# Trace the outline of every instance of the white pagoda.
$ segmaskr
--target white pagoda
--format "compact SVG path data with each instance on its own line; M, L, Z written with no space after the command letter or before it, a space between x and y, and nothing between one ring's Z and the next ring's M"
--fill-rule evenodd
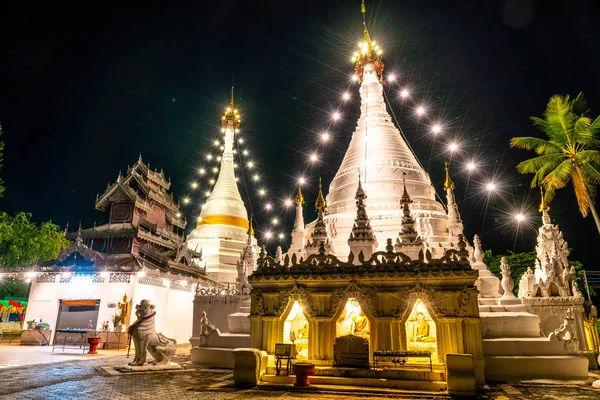
M247 211L238 189L235 178L233 145L235 135L238 131L241 120L234 103L233 88L232 89L230 104L222 118L223 134L224 143L219 176L213 189L202 208L196 227L190 234L187 241L188 245L191 249L197 249L202 251L207 273L210 278L222 283L235 283L238 276L237 262L247 243L249 233L251 237L251 244L256 246L256 240L253 236L253 231L249 224Z
M402 137L386 108L383 93L383 64L379 47L370 37L365 22L363 43L354 55L356 77L360 83L361 114L347 151L339 168L329 187L329 192L326 198L328 206L324 219L333 249L342 258L346 257L347 240L351 232L356 214L355 196L360 174L361 183L371 200L366 208L375 234L379 238L396 238L404 216L400 199L403 193L403 180L406 180L406 189L412 201L411 212L415 219L415 228L418 234L435 255L442 254L447 248L456 247L457 235L449 233L448 216L442 204L436 200L436 193L429 176ZM386 244L385 240L380 240L378 250L384 250Z

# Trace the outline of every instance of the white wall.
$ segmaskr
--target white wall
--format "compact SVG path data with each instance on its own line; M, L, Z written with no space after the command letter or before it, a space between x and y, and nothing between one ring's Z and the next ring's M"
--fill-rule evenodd
M105 278L105 283L92 283L84 279L79 280L69 283L41 283L33 282L31 288L26 314L25 321L33 319L39 322L41 318L45 322L49 323L54 336L58 314L58 308L59 300L71 299L72 300L91 299L100 300L100 306L98 316L98 320L91 323L96 323L95 328L100 328L103 321L108 320L110 321L113 314L120 311L118 308L108 308L108 303L118 303L122 298L125 293L131 298L133 291L133 283L136 279L132 278L132 283L109 283L109 279ZM56 280L58 282L59 278L57 275Z
M100 299L100 306L95 328L101 330L102 321L111 320L114 313L120 313L119 308L108 308L108 304L122 302L123 295L127 293L128 301L132 299L129 324L137 319L135 315L135 305L145 298L155 305L156 317L156 330L180 343L187 343L192 334L193 300L193 291L186 291L148 285L138 283L137 277L133 274L129 283L109 283L109 279L105 278L105 283L92 283L84 279L69 283L42 283L33 282L31 289L25 320L35 319L39 322L40 318L45 322L49 323L54 335L58 314L58 300L63 299ZM112 330L112 321L109 326Z
M193 298L194 295L192 291L184 291L142 284L137 283L134 294L132 321L135 321L135 305L146 299L150 301L155 307L156 314L155 321L156 331L168 337L176 340L178 344L187 343L192 334Z

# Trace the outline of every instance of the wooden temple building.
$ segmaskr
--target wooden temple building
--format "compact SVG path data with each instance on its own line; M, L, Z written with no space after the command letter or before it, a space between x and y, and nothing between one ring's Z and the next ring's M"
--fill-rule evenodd
M104 192L96 198L95 209L108 213L108 223L64 234L74 242L54 260L20 268L28 275L32 283L26 320L37 319L50 323L51 329L88 328L99 329L124 307L127 313L124 327L135 317L134 305L145 299L150 299L155 306L158 331L181 342L188 341L193 327L191 319L194 295L198 284L211 287L217 285L205 277L205 271L202 267L202 255L187 246L183 232L186 225L170 192L170 183L161 171L153 171L140 158L124 175L119 174L115 182L108 185ZM128 301L128 306L118 305ZM110 323L110 329L116 328Z

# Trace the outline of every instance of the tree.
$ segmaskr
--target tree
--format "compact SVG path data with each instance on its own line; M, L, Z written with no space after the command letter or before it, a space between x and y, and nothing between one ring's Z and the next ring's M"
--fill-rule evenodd
M534 125L545 133L548 140L535 137L513 137L510 142L511 147L535 151L539 156L524 161L518 164L517 169L522 174L534 174L531 187L541 186L545 189L544 200L549 204L554 197L556 190L563 188L570 182L572 182L581 214L586 218L590 210L600 233L600 221L594 205L596 187L600 182L600 153L598 149L600 144L600 116L593 120L588 116L589 112L584 96L581 92L574 100L568 95L555 95L550 98L544 113L544 118L530 117Z
M40 226L30 220L31 214L21 212L13 217L4 212L0 212L0 267L10 267L24 265L49 260L57 257L58 253L68 247L69 241L65 238L60 230L59 226L54 224L50 221L42 223Z
M0 141L0 169L1 169L3 165L3 161L4 145L5 145L3 141ZM4 194L5 188L3 183L4 183L2 179L0 179L0 198L2 198ZM2 126L0 123L0 137L2 134Z

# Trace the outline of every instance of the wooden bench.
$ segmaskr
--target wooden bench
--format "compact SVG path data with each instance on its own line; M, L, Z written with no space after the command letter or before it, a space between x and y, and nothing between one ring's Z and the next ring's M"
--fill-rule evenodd
M404 351L382 350L376 350L373 352L374 368L376 368L378 359L385 358L391 358L394 365L400 364L401 365L406 363L406 358L428 358L429 362L430 370L432 370L432 360L430 352L420 351Z

